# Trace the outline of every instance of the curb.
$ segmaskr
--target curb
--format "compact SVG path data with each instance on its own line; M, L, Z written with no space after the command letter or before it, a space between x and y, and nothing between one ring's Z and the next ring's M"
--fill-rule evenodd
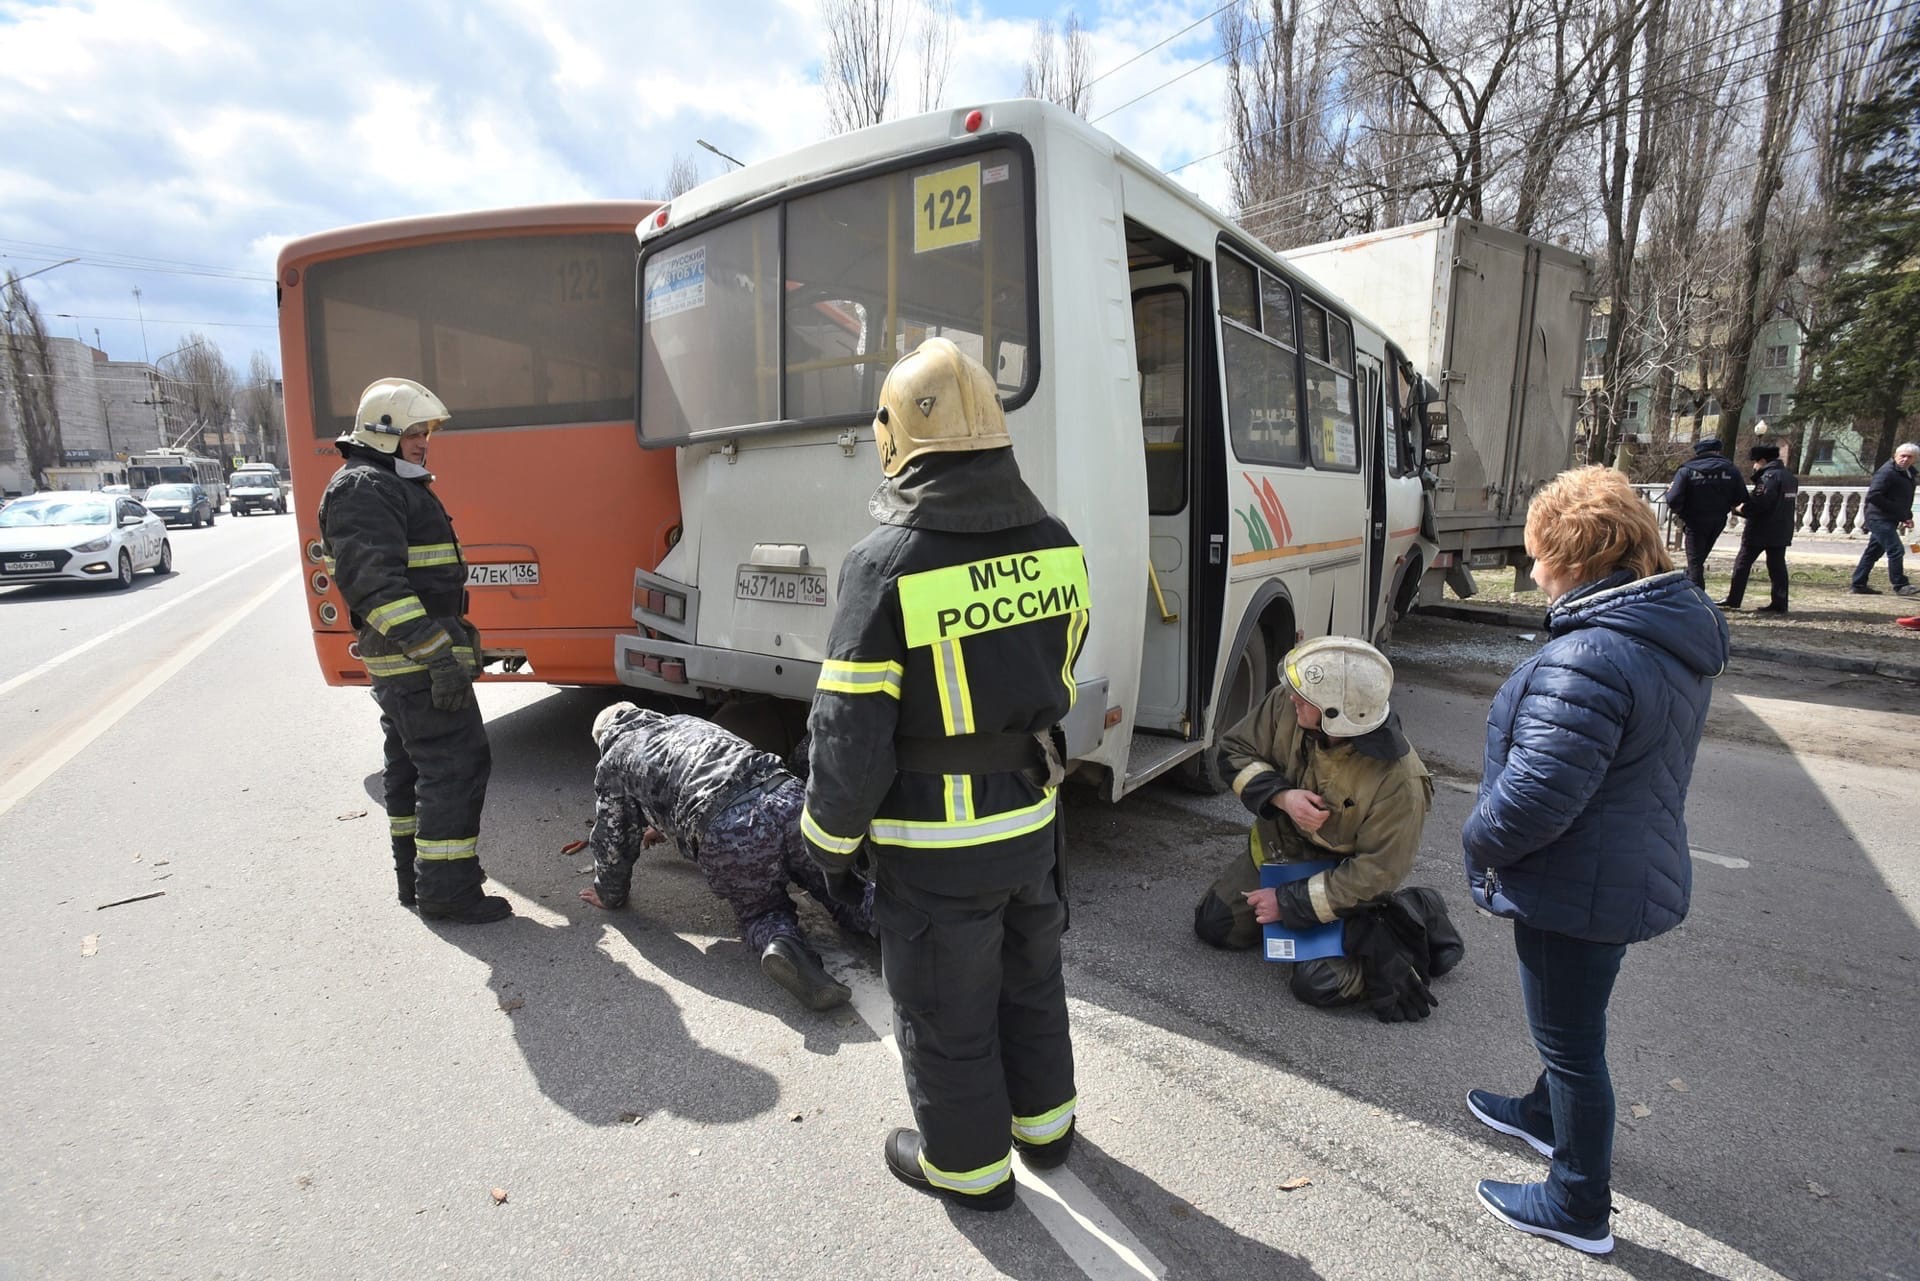
M1731 642L1730 653L1736 657L1760 661L1819 668L1857 675L1871 675L1920 684L1920 663L1852 657L1781 645L1745 641L1736 636ZM1417 606L1414 613L1484 625L1545 631L1545 610L1449 604Z

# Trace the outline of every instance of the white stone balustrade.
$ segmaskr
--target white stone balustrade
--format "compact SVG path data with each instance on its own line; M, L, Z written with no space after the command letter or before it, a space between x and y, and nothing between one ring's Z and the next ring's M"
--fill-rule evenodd
M1862 515L1867 490L1865 486L1823 486L1802 483L1796 506L1795 536L1844 541L1866 541L1866 532ZM1680 546L1680 529L1668 511L1665 499L1667 485L1641 484L1634 487L1654 507L1670 546ZM1735 515L1729 521L1728 532L1738 534L1744 521Z

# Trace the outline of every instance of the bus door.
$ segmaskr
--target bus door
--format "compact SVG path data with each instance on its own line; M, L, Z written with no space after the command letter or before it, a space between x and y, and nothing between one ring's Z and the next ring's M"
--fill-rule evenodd
M1193 365L1190 355L1195 327L1192 258L1165 239L1129 220L1127 224L1134 343L1146 477L1147 547L1142 572L1148 580L1135 727L1139 730L1163 732L1183 740L1192 737L1197 719L1190 704L1191 653L1196 614L1191 492L1193 467L1191 421Z
M1368 515L1365 558L1365 612L1363 636L1373 637L1379 625L1384 594L1390 585L1383 582L1384 562L1388 541L1386 471L1390 442L1386 436L1384 369L1380 359L1363 351L1356 353L1359 402L1358 434L1360 443Z

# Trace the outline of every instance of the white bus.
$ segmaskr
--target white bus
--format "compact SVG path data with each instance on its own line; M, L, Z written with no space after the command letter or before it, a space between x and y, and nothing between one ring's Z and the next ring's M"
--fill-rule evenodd
M227 494L226 473L218 461L195 455L184 449L162 448L133 456L129 461L128 480L131 494L141 499L152 486L164 483L198 484L206 490L214 513L220 512Z
M1112 799L1175 767L1204 788L1222 786L1213 740L1271 689L1278 658L1298 640L1333 633L1373 638L1409 603L1434 546L1422 533L1420 382L1383 334L1160 172L1065 110L1025 99L920 116L851 133L723 176L685 194L640 224L639 423L644 446L676 449L684 533L654 573L635 572L635 634L616 640L616 670L628 685L717 700L744 693L810 699L827 637L843 553L874 527L866 504L880 477L869 423L888 367L928 335L948 336L995 371L1023 475L1086 549L1093 625L1075 674L1081 692L1065 730L1074 759L1099 769Z

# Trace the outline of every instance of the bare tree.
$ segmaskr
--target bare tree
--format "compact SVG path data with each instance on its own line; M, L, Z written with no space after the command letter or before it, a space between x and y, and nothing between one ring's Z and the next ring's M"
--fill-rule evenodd
M673 158L663 185L661 198L670 201L699 184L702 180L697 158L688 153L676 152Z
M917 44L920 78L918 106L921 113L936 110L940 107L951 65L954 16L952 0L930 0L922 17L918 33Z
M198 333L190 333L181 348L163 359L162 370L175 384L184 401L182 408L191 424L185 443L191 448L199 447L208 433L214 434L225 452L230 422L237 404L237 379L233 369L219 349Z
M1330 6L1307 0L1242 0L1221 12L1217 25L1226 56L1230 191L1242 226L1277 249L1297 243L1301 229L1312 227L1334 235L1340 189L1344 132L1330 134L1326 119L1336 62L1331 46L1335 19Z
M5 341L5 370L12 413L27 454L27 469L36 488L49 488L48 468L60 464L65 453L59 414L54 398L54 380L49 339L36 304L26 292L17 273L9 270L4 291L0 296L0 340Z
M877 124L889 117L895 92L895 80L903 39L903 23L897 0L821 0L821 12L827 34L827 50L822 72L831 128L837 134Z
M257 350L251 354L247 379L237 388L236 405L240 419L255 432L265 461L285 458L285 429L283 399L275 393L278 375L271 358L265 353Z
M1037 24L1032 50L1023 70L1023 96L1055 102L1084 117L1091 108L1091 57L1089 40L1076 11L1070 11L1057 41L1051 20L1043 18Z

